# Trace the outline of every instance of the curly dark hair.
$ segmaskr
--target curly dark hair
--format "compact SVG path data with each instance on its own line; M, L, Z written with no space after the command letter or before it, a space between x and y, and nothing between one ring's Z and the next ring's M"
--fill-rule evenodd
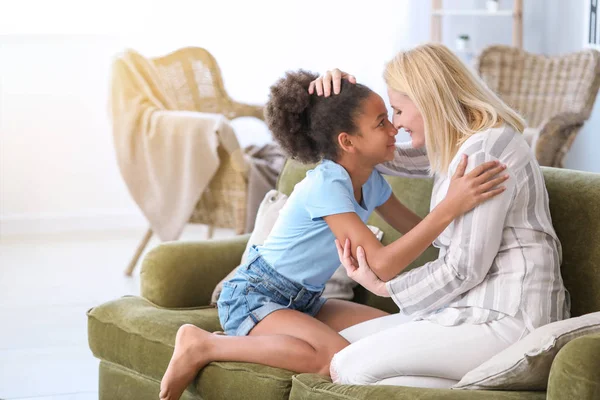
M359 132L355 120L359 114L362 101L368 97L372 92L368 87L342 80L340 94L327 97L307 93L310 82L316 79L319 75L303 70L295 72L288 72L270 88L270 96L265 111L267 124L275 139L289 156L303 163L315 163L324 158L336 160L339 153L337 137L342 131L352 135Z

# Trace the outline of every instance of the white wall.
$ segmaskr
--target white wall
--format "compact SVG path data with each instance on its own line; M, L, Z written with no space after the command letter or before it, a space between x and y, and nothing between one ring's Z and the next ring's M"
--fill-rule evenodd
M384 64L406 41L408 0L376 0L363 7L340 1L298 1L278 2L262 0L251 2L240 1L218 2L173 2L167 7L132 6L133 2L87 8L75 2L28 2L0 2L0 57L0 233L90 228L104 229L124 226L140 226L143 221L120 176L115 159L107 110L111 60L120 51L130 46L148 56L159 56L180 47L193 45L208 48L219 62L230 95L240 101L263 104L267 99L269 86L288 69L303 68L319 72L337 66L342 66L381 94L385 92L381 74ZM257 133L255 122L249 125L239 124L238 134L242 143L263 142L269 138ZM68 15L61 12L67 5L71 11ZM33 6L37 12L29 13Z

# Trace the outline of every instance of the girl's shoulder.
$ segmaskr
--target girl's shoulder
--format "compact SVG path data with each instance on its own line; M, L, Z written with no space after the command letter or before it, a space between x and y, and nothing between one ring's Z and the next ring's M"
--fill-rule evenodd
M347 171L340 165L332 161L328 160L324 160L313 169L308 171L305 179L309 181L322 183L333 182L337 181L347 183L345 182L350 182L351 187L351 179Z
M345 169L340 165L329 160L325 160L312 169L307 171L306 175L302 181L295 185L292 195L296 198L305 200L311 197L337 193L353 193L351 180L349 175Z

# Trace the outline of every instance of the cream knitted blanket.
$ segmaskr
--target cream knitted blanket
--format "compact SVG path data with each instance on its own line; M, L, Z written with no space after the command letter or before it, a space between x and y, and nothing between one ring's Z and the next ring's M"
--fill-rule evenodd
M247 166L234 133L227 119L220 115L188 111L178 111L176 102L165 90L158 71L150 60L133 51L127 51L115 60L113 67L111 105L114 141L119 168L131 195L149 222L154 232L164 241L177 239L191 215L198 200L219 167L217 148L220 145L233 156L240 169L247 171Z

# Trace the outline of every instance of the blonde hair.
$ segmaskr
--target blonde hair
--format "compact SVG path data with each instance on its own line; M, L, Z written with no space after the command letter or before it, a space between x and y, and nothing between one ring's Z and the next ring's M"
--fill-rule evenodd
M461 144L474 134L497 126L504 122L522 134L525 124L523 118L506 104L462 63L447 47L439 44L424 44L407 51L401 52L393 59L387 63L384 75L385 82L390 89L407 95L421 113L424 123L426 147L431 165L431 172L447 173L449 165Z

